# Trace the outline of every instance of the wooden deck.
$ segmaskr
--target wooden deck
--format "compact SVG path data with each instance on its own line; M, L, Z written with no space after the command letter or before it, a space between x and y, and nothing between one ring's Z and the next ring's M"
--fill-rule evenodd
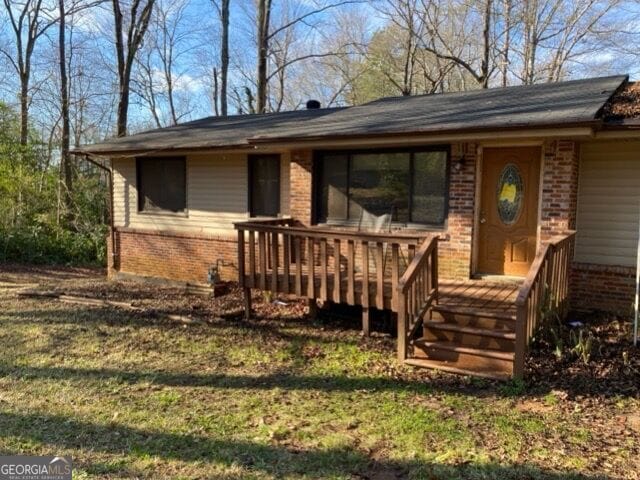
M458 311L473 313L482 312L491 314L516 316L515 302L524 279L519 281L515 280L499 281L471 280L463 281L439 280L439 305L454 308Z
M291 218L237 223L239 281L245 293L245 313L251 315L251 288L308 298L313 312L317 300L361 306L363 313L363 333L369 334L369 312L371 308L392 310L397 316L399 361L416 366L483 377L505 379L522 375L528 340L546 319L544 312L550 309L562 313L568 297L568 268L574 232L550 240L543 244L525 279L451 281L438 278L438 237L417 232L371 233L340 229L306 228Z

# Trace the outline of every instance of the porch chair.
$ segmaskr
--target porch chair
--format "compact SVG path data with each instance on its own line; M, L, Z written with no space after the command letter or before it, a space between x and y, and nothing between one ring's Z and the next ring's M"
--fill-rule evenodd
M361 211L358 227L358 232L365 232L380 233L391 232L392 214L375 215L363 209ZM378 268L374 255L369 255L369 266L371 272ZM386 265L387 249L386 243L383 247L383 261L381 266L383 273Z

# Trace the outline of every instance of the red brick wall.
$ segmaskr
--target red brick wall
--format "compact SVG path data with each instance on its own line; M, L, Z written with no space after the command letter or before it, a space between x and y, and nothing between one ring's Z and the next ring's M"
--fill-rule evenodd
M313 171L313 155L311 150L298 150L291 152L290 179L290 213L292 217L306 225L312 224L312 199L313 183L312 179Z
M624 315L631 315L635 294L635 268L575 263L572 268L571 285L571 300L572 306L575 310L588 311L593 310L613 312Z
M477 148L475 144L453 144L451 150L451 164L449 194L449 207L447 229L450 239L439 243L439 273L444 278L450 278L469 279L471 271L472 239L473 235L477 160ZM460 160L464 155L464 162L460 164Z
M568 140L544 142L544 160L542 168L542 191L540 219L541 227L541 234L543 239L576 228L577 197L579 156L579 146L576 142Z
M237 280L237 237L232 235L226 236L205 235L175 232L142 230L123 228L116 228L116 245L118 253L118 271L123 273L197 283L206 283L208 269L220 259L224 261L220 273L223 280ZM109 277L116 273L109 267Z

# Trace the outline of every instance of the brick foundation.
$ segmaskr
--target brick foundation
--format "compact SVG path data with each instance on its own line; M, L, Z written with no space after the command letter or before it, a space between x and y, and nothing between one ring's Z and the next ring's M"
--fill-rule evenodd
M573 309L581 311L602 311L613 312L625 316L630 315L633 309L633 303L635 295L635 280L636 270L632 267L618 267L592 264L574 263L572 267L571 280L571 303Z
M223 280L237 280L237 237L194 234L178 232L143 230L124 228L116 228L116 251L119 252L115 270L109 262L109 276L113 277L116 272L195 283L207 283L207 270L219 260L223 261L225 265L220 265L220 275Z

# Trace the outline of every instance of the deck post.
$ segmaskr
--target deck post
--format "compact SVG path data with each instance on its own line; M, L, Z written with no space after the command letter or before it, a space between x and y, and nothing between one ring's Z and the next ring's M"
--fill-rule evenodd
M308 315L310 319L314 320L317 318L318 312L318 308L316 300L313 298L309 298L308 301Z
M240 229L238 231L238 269L239 283L243 290L245 311L244 315L247 320L251 318L251 289L246 287L245 266L245 234L244 230ZM252 250L254 245L249 245Z
M370 309L367 307L363 306L362 311L362 334L367 337L370 336Z
M398 361L402 364L407 358L407 321L406 317L407 313L406 308L406 297L404 292L398 292L398 301L397 324L397 351Z
M249 288L243 288L244 302L245 315L244 316L246 320L249 320L251 317L252 304L251 293L251 289Z
M517 309L515 331L516 336L515 343L515 348L513 372L513 378L522 379L524 375L524 369L527 344L527 333L526 329L527 317L527 305L518 305Z

